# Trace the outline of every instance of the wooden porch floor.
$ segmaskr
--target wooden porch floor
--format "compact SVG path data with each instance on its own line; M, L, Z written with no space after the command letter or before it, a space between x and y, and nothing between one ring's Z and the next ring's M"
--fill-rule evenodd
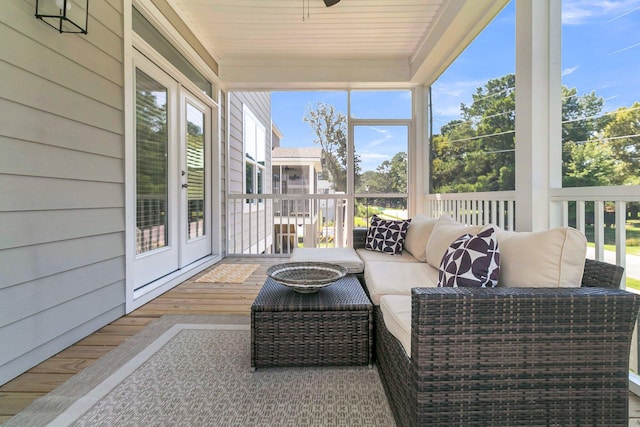
M34 400L48 393L74 375L92 364L98 359L141 330L150 322L166 314L250 314L250 308L266 277L266 270L270 265L286 261L287 258L256 258L228 257L221 263L253 263L261 265L243 284L207 283L198 283L194 281L202 272L129 314L115 321L4 385L0 387L0 423L3 423L23 409ZM629 426L640 426L640 398L630 394L630 407Z

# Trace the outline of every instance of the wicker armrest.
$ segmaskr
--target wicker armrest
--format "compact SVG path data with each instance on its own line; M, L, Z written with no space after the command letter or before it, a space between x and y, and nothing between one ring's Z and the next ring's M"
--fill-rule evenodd
M584 272L582 280L582 287L596 287L619 288L620 286L624 271L623 267L617 265L595 260L587 259L585 261Z
M419 422L480 422L487 419L494 425L527 425L532 422L565 425L600 419L604 424L613 425L619 420L626 422L628 399L628 362L631 337L640 306L640 297L622 290L584 287L571 289L511 288L478 289L464 288L415 288L412 292L412 361L414 368Z
M369 230L365 227L357 227L353 229L353 240L352 245L354 249L360 249L365 247L366 238L367 230Z

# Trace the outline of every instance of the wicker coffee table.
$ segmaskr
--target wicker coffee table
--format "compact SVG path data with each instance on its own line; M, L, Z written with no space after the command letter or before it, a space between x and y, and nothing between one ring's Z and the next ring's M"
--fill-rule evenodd
M251 308L251 368L295 366L371 365L373 334L372 305L355 275L348 275L330 286L320 289L317 293L307 294L298 293L268 278Z

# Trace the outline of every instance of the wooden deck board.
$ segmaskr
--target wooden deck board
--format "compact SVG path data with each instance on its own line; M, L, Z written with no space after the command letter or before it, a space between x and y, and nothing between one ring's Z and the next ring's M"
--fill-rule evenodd
M0 388L0 423L4 422L23 409L34 400L49 392L85 368L129 338L145 328L149 323L165 314L250 314L250 307L259 292L266 277L266 270L270 265L285 262L287 258L252 258L233 257L225 259L222 263L260 264L254 273L242 284L232 283L222 283L194 282L197 278L214 268L209 268L127 315L111 323L9 382Z

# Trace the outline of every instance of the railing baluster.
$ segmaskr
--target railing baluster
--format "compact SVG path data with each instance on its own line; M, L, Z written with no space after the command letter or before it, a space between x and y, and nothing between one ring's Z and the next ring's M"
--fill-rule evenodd
M585 201L580 200L576 202L576 229L583 233L584 235L585 231L586 220L585 205Z
M596 260L604 260L604 201L594 201L594 237Z
M626 218L627 215L626 210L626 202L622 201L616 201L615 206L615 230L616 252L616 264L626 267ZM626 289L626 268L625 269L624 275L621 287Z

